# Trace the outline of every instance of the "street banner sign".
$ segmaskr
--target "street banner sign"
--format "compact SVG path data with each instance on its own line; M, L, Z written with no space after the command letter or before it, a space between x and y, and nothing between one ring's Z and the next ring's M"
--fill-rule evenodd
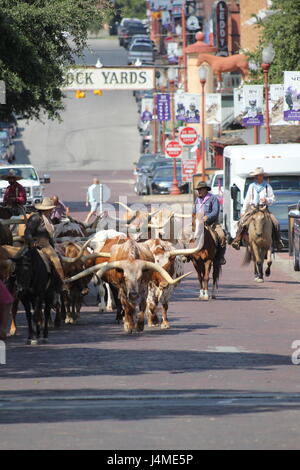
M270 96L269 107L270 121L271 125L297 125L297 122L284 120L284 101L285 97L284 92L284 84L270 84Z
M156 103L157 119L162 122L165 121L170 121L171 119L171 102L170 95L168 94L157 94L156 99Z
M183 121L187 123L200 123L200 113L199 109L200 103L200 95L196 94L184 93L180 92L175 94L176 119L179 121Z
M183 128L182 128L179 134L179 137L182 144L188 146L192 146L197 142L198 138L198 135L197 130L191 127L185 127Z
M262 126L264 122L263 111L263 85L248 85L244 87L244 103L243 118L243 122L245 126Z
M165 149L166 156L172 158L178 158L181 156L183 149L181 145L178 141L172 140L174 141L170 141L166 144Z
M206 121L205 119L206 124L215 125L220 125L222 122L222 95L219 93L207 93L205 103L206 101Z
M244 110L244 93L243 88L234 88L234 118L241 118Z
M155 88L155 79L154 68L146 67L144 68L132 66L122 68L114 67L108 68L86 67L70 68L66 70L64 83L62 89L66 91L71 90L80 90L85 91L98 89L101 90L149 90Z
M219 1L216 7L216 14L217 36L217 42L219 53L219 55L228 56L228 7L226 1Z
M284 74L284 120L289 121L300 121L300 71L285 71Z
M6 104L6 85L4 81L0 81L0 104Z
M153 98L144 98L142 99L141 108L141 120L144 122L153 120L154 102Z
M193 178L193 175L196 174L197 168L197 160L195 159L191 159L187 160L182 160L182 182L192 182Z

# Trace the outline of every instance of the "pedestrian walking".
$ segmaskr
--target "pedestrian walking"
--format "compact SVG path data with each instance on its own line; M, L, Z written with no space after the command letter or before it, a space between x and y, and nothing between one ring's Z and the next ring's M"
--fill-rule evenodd
M92 185L90 185L87 191L86 202L86 207L91 206L90 212L88 214L84 222L86 224L88 224L91 218L92 217L97 215L97 210L100 206L100 202L96 199L96 194L100 194L100 182L98 178L94 178L93 181Z

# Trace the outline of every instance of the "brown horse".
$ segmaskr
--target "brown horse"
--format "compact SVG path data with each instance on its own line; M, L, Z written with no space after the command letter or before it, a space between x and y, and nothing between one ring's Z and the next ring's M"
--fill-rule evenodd
M250 263L252 259L254 263L255 282L262 283L264 282L263 267L264 261L267 257L267 263L268 267L265 273L268 278L271 274L272 256L272 241L273 225L268 213L266 206L255 209L249 221L248 228L248 238L247 249L245 257L244 264Z
M215 299L216 297L216 292L218 285L219 278L221 273L221 266L218 259L218 249L214 238L209 228L205 226L204 229L204 241L203 248L195 254L189 257L192 261L198 276L200 287L199 300L204 301L209 301L209 295L208 291L210 272L213 267L213 283L212 298Z
M207 62L211 67L218 80L218 90L221 86L222 80L222 73L227 72L238 70L241 72L244 81L247 79L249 73L248 58L243 54L237 54L230 56L226 57L214 56L208 53L203 53L198 56L197 66L201 65L202 63Z

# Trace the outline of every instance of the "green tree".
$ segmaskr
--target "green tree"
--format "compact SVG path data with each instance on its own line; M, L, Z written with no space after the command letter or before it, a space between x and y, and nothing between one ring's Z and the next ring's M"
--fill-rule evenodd
M98 1L94 0L1 0L0 7L0 29L1 33L0 50L0 80L6 81L7 99L7 110L13 110L26 116L39 118L43 116L53 119L58 118L63 107L63 93L60 89L63 81L64 68L74 63L74 57L80 55L86 45L89 25L92 21L98 20L100 25L104 20L109 7L105 0ZM68 32L72 38L72 43L68 40L63 32Z
M261 64L262 58L262 49L271 42L276 53L275 58L270 68L269 75L270 83L283 83L283 75L284 71L300 70L300 0L273 0L272 9L275 13L263 22L259 21L258 25L262 30L260 43L257 49L253 54L249 54L251 59L257 64ZM252 79L258 83L263 83L263 77L260 68L257 72L252 74Z
M131 17L140 18L142 19L146 17L146 1L144 0L117 0L115 3L115 7L117 11L121 11L122 18L123 17Z

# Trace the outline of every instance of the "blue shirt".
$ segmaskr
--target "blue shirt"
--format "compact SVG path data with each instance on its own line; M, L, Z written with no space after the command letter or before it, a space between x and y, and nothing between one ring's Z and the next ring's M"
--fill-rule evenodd
M193 210L193 214L203 213L205 215L203 216L208 216L207 224L210 225L218 221L220 209L220 204L217 196L214 195L210 193L208 193L208 199L203 203L204 199L197 197L194 204Z

